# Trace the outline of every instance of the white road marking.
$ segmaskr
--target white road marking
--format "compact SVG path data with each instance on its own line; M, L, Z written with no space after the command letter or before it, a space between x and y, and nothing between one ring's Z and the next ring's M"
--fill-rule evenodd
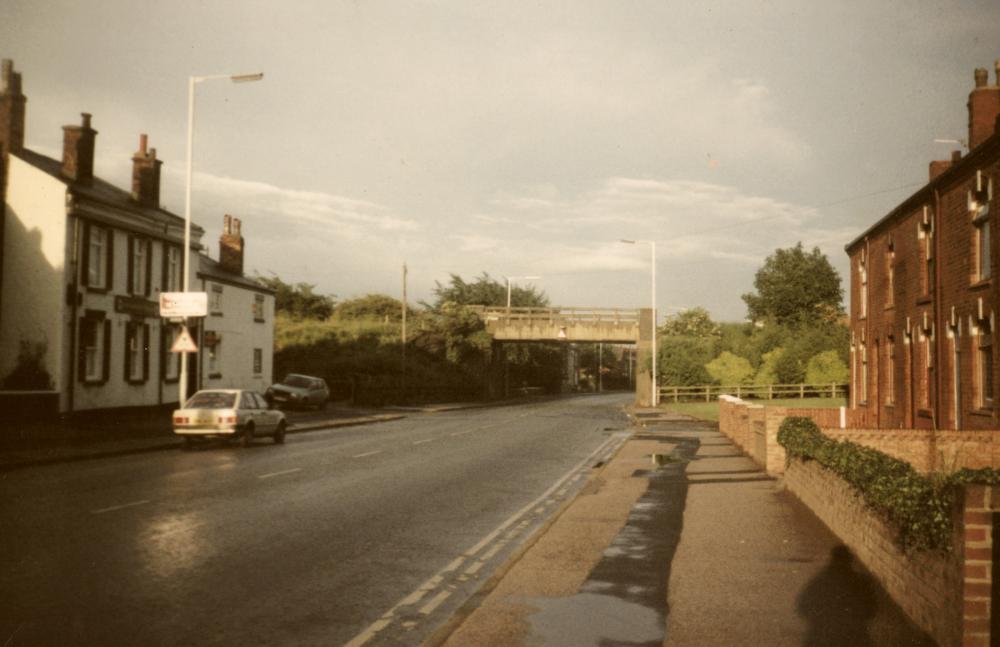
M366 457L382 453L383 450L377 450L375 451L355 455L351 457L356 459Z
M503 547L507 543L506 540L501 540L496 543L492 548L481 556L480 560L488 560L497 554Z
M451 595L451 591L442 591L419 610L419 613L423 615L429 615L442 603Z
M428 438L430 439L425 439L417 441L415 441L411 444L415 445L418 445L427 443L431 442L435 440L434 438Z
M591 463L598 454L613 448L627 437L628 433L612 435L586 458L571 469L559 479L547 491L518 511L461 556L450 563L417 589L408 595L387 611L375 622L349 642L345 647L360 647L393 622L397 609L403 606L411 605L420 600L443 581L445 574L454 571L465 558L473 556L495 539L523 516L568 482L571 477ZM451 591L442 591L418 611L427 616L451 595ZM474 573L482 567L483 562L478 560L457 577L458 581L466 581L469 573ZM529 520L522 519L517 527L522 528L530 524ZM378 452L359 455L367 456Z
M289 474L301 471L303 468L293 468L276 472L259 475L258 476L259 479L265 479L277 476Z
M129 508L149 503L149 500L142 500L128 503L94 510L91 511L92 514L101 514L113 511Z
M473 430L466 430L468 431L456 432L449 434L452 436L456 436L467 435L473 433Z

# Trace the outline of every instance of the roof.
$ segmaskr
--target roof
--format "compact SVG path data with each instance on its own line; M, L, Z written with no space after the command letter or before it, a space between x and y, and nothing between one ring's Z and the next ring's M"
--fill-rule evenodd
M11 154L58 180L70 188L75 196L141 214L152 221L183 227L184 218L162 208L153 208L142 206L132 198L132 194L96 176L89 185L72 182L62 175L62 165L60 161L27 149L23 149L19 152ZM192 222L192 229L204 233L204 229Z
M844 250L849 253L856 246L871 236L879 229L901 216L906 216L913 207L927 200L927 194L946 185L963 178L971 171L984 164L984 160L1000 157L1000 132L992 136L960 159L954 162L944 171L929 181L901 202L887 214L881 218L845 246Z
M234 285L265 294L274 294L273 290L242 274L231 272L223 268L219 262L204 254L198 254L198 275L221 282Z

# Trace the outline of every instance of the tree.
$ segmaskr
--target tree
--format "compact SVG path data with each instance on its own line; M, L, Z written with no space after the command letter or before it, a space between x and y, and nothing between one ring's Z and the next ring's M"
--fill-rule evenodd
M275 312L285 314L294 319L318 319L323 320L329 318L333 312L335 305L334 297L314 293L315 286L302 282L293 285L284 282L278 276L264 277L258 274L255 278L257 282L275 292Z
M695 307L680 312L675 315L667 316L663 325L660 329L660 334L667 335L687 336L700 338L715 337L720 337L720 326L712 320L707 310L702 307Z
M738 385L750 383L754 374L753 368L748 360L724 350L718 357L706 364L705 368L716 383L724 385Z
M817 354L808 361L806 368L806 384L822 384L843 383L849 381L849 370L847 366L841 359L836 351L828 350Z
M843 293L840 277L824 254L816 247L807 254L800 241L795 247L777 250L765 260L764 265L756 272L754 284L757 293L745 293L742 297L748 308L748 317L753 321L771 321L781 324L795 325L819 321L832 321L844 315L842 303Z
M400 322L402 317L402 302L389 296L381 294L370 294L341 302L335 307L334 316L339 319L361 319L365 318ZM409 317L413 314L413 310L408 307L407 312Z
M777 376L777 364L783 352L782 347L778 347L763 354L761 363L754 378L754 383L760 385L770 385L779 383Z
M506 306L507 302L507 286L491 277L488 273L484 272L473 282L467 282L456 274L450 274L450 282L446 286L437 281L434 293L436 298L432 308L438 310L446 303L461 305ZM550 304L544 292L538 291L532 286L523 287L511 285L511 305L515 307L544 307Z
M659 339L657 352L657 370L660 384L667 386L685 386L702 385L711 382L711 377L705 367L714 355L714 342L710 340L678 336L669 336Z

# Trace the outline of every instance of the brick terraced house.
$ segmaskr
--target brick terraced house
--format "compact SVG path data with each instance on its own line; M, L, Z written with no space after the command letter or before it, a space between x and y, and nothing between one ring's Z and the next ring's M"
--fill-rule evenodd
M1000 189L1000 61L996 63L997 85L990 85L986 69L975 70L975 86L968 98L968 154L954 151L950 160L930 162L928 183L845 247L850 259L851 416L855 426L878 428L986 430L1000 428L998 416L1000 376L996 362L997 316L1000 305L1000 253L997 248L997 193Z
M169 406L178 400L181 355L170 351L180 327L159 317L159 292L182 290L184 219L160 207L160 161L143 134L133 159L131 192L93 176L96 133L89 114L83 113L81 125L65 126L61 161L24 148L26 99L11 61L3 60L0 93L0 198L0 404L8 411L26 406L67 413ZM209 294L209 315L190 328L200 352L189 354L189 392L211 386L263 390L271 383L274 325L274 293L243 274L244 241L239 220L226 215L217 261L208 256L200 242L205 230L192 223L190 290Z

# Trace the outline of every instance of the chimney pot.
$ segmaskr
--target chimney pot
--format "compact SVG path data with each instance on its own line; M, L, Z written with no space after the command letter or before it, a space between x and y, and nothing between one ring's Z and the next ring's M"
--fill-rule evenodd
M82 121L82 127L87 129L91 128L91 118L93 116L89 113L81 113Z
M155 209L159 207L161 161L156 159L156 149L148 149L148 137L146 133L140 134L139 149L133 156L132 189L131 198L143 206Z
M3 59L0 63L0 153L19 152L23 150L25 123L25 109L26 99L21 90L21 75L15 71L12 59Z
M968 146L970 151L974 150L980 145L995 134L995 124L1000 113L1000 86L988 86L988 74L985 68L976 68L975 73L975 88L970 92L968 101L969 127Z
M92 182L93 176L96 131L91 128L91 113L81 113L82 119L82 126L63 126L64 136L62 174L72 181L87 185Z
M984 68L976 68L974 72L975 86L977 88L982 88L987 86L988 80L988 71Z
M952 162L957 162L961 160L962 156L962 151L960 150L953 150L951 154L951 158Z

